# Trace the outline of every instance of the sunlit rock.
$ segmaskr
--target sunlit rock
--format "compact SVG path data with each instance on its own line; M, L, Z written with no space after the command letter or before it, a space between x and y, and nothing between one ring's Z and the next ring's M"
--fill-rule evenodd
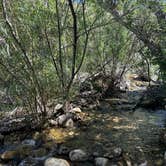
M67 120L67 116L64 114L62 115L60 115L57 119L58 125L62 126L66 121Z
M71 108L70 112L75 113L81 113L82 112L80 108L78 107L76 107L72 109Z
M74 127L74 123L72 119L71 118L67 120L65 124L65 127L69 128L73 128Z
M70 165L67 161L63 159L60 159L52 157L50 158L49 158L45 161L44 166L70 166Z

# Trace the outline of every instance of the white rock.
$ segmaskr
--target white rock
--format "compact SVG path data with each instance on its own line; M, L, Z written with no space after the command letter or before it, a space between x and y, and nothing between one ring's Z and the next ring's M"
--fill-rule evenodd
M71 118L67 120L65 124L65 127L69 128L73 128L74 127L74 123L72 119Z
M51 119L49 120L49 124L53 126L57 126L58 124L59 123L55 120Z
M80 108L78 107L76 107L72 109L71 108L70 112L77 113L81 113L82 112Z
M66 121L67 120L67 116L64 114L62 115L60 115L57 119L57 121L59 125L63 125Z
M44 166L70 166L70 165L66 160L62 159L54 158L55 157L51 157L47 159L46 158L46 162L45 160Z
M95 158L95 166L107 166L107 165L109 161L107 158L100 157L96 157L98 158Z
M87 153L80 149L74 149L76 150L72 150L69 154L69 157L71 161L85 161L89 158L88 157Z
M55 111L59 110L63 108L63 105L61 104L57 104L54 109L54 111Z
M36 145L36 141L32 139L26 139L22 141L22 144L27 145L35 146Z
M145 162L140 164L139 166L147 166L148 164L148 162L146 160Z
M120 148L116 148L113 150L114 154L115 157L119 157L122 153L122 149Z

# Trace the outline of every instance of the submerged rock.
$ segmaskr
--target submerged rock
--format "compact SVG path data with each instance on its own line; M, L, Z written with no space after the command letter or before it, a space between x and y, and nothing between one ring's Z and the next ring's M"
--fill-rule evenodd
M70 166L70 165L66 160L52 157L47 159L46 158L46 162L45 160L44 166Z
M106 158L102 157L98 157L96 158L95 159L95 166L108 166L109 160Z
M36 145L36 141L32 139L25 139L27 140L24 140L23 139L22 144L26 145L35 146Z
M89 158L88 157L87 153L80 149L74 149L76 150L72 150L69 154L69 157L71 161L85 161Z
M34 158L30 157L27 158L22 161L21 160L21 164L20 162L18 166L41 166L42 164L42 162Z

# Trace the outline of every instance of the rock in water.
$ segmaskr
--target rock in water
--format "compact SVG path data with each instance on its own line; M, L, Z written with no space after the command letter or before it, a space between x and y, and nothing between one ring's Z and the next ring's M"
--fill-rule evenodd
M22 144L26 145L35 146L36 145L36 141L32 139L25 139L27 140L24 140L23 139Z
M87 153L80 149L74 149L76 150L72 150L69 154L69 157L71 161L85 161L89 158L88 157Z
M67 161L63 159L60 159L52 157L47 159L46 160L44 164L44 166L70 166L70 165Z
M34 158L30 157L27 158L22 161L21 162L18 166L41 166L42 164L42 163Z
M109 161L107 158L100 157L96 157L98 158L95 158L95 166L107 166Z

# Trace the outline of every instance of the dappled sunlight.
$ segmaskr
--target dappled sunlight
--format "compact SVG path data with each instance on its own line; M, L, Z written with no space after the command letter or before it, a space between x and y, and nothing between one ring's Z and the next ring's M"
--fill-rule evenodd
M134 125L121 125L119 126L115 126L112 128L116 129L120 129L129 130L130 129L131 130L135 130L139 128Z
M74 131L76 130L71 130L71 131L60 128L51 128L53 129L48 129L43 133L48 137L46 138L54 140L58 143L62 143L66 141L67 139L71 139L73 137L78 135L78 132Z

